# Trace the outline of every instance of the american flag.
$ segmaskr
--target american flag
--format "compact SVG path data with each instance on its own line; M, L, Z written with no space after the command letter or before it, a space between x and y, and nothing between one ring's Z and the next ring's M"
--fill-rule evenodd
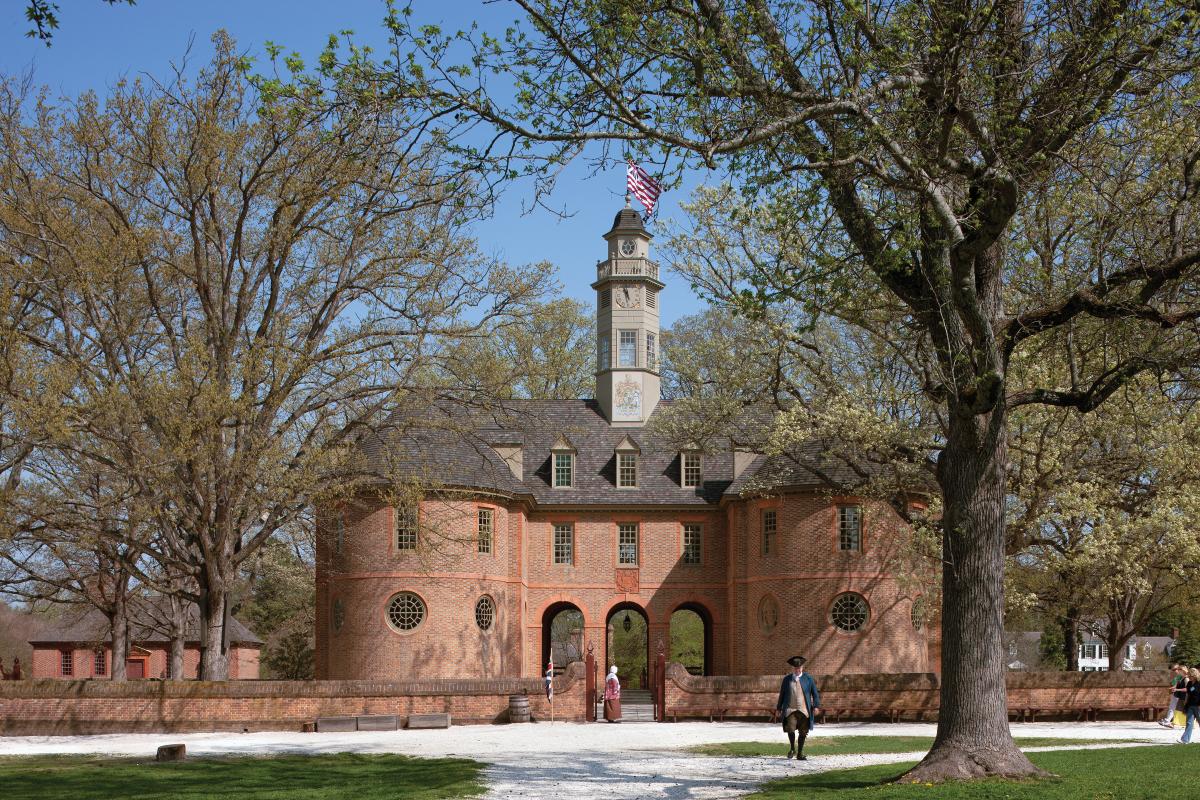
M643 169L632 161L628 161L627 170L627 185L629 193L638 199L645 208L647 218L653 214L657 200L661 193L661 185Z

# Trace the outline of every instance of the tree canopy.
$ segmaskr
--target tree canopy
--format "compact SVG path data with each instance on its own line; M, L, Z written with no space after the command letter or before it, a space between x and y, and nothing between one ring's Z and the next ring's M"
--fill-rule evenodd
M457 154L444 167L482 171L498 184L527 173L547 192L561 164L581 154L601 160L637 155L671 178L696 165L727 170L751 202L777 203L776 228L799 247L750 256L730 287L739 304L790 300L824 312L881 293L901 306L923 391L939 408L945 431L935 462L943 503L943 671L938 736L927 758L905 779L930 780L1037 772L1010 740L1004 697L1003 578L1010 411L1036 403L1091 412L1142 372L1163 375L1195 368L1199 248L1196 212L1198 11L1189 2L886 2L867 6L819 0L746 0L644 3L621 0L516 0L524 19L505 33L471 30L452 35L414 22L407 8L388 16L394 49L380 62L358 49L345 58L332 46L320 68L365 102L425 107L435 135ZM1009 372L1016 351L1066 358L1066 370ZM1088 350L1070 350L1061 340L1075 327L1090 330Z

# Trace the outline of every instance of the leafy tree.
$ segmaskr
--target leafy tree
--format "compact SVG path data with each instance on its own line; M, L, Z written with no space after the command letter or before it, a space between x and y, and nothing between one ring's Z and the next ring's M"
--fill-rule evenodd
M21 407L46 411L24 414L21 429L30 442L72 436L74 457L105 466L129 483L157 536L152 554L164 574L183 578L179 590L201 610L202 678L220 680L229 674L224 622L239 571L276 532L293 527L320 498L378 479L355 451L356 438L389 411L457 338L474 338L538 300L546 279L541 268L513 271L482 256L462 228L470 218L470 185L450 186L434 177L440 153L419 143L422 127L397 110L316 109L292 97L263 97L244 78L244 63L228 36L217 35L215 58L192 79L178 73L170 83L121 83L102 102L92 94L58 105L24 98L13 83L0 85L0 269L6 287L35 311L13 328L14 341L59 380L14 388Z
M34 26L25 34L32 38L36 38L44 42L49 46L55 32L59 26L59 4L50 0L27 0L25 13L26 19ZM136 0L100 0L110 6L124 3L131 6L136 4Z
M262 677L268 679L301 680L312 679L314 671L315 579L312 559L304 554L305 548L296 542L278 538L270 541L259 551L249 566L246 580L250 599L240 609L241 614L265 643L261 657Z
M1003 687L1003 580L1009 415L1015 409L1038 403L1091 412L1139 372L1167 372L1196 361L1197 183L1197 10L1189 3L964 3L932 6L901 0L867 6L782 0L645 4L615 0L516 0L526 19L500 38L472 32L448 36L397 11L388 18L396 57L372 70L356 49L337 77L373 102L425 103L439 138L458 137L460 158L450 166L492 167L499 181L523 172L537 175L546 191L560 165L597 141L602 161L612 147L660 160L668 177L695 165L729 169L746 189L774 201L779 233L803 232L807 247L747 252L718 247L712 259L728 277L721 301L769 306L776 297L795 299L811 312L839 314L856 299L881 296L904 305L910 335L902 346L921 356L922 390L941 412L943 440L936 456L943 536L943 676L937 737L929 754L905 781L1038 773L1011 741ZM1069 384L1033 372L1014 380L1008 369L1016 352L1038 353L1076 324L1111 332L1109 345L1074 363ZM1034 229L1063 203L1078 211L1071 236L1044 236L1050 247L1039 254L1020 247L1019 228ZM721 229L747 218L744 206L721 216ZM335 47L322 64L336 70Z
M1078 625L1081 621L1098 622L1110 653L1121 653L1130 638L1142 631L1152 618L1175 607L1200 601L1200 588L1195 588L1200 552L1193 522L1200 516L1200 483L1193 467L1200 457L1200 419L1195 406L1141 378L1134 381L1087 418L1058 408L1025 408L1015 424L1014 462L1020 465L1014 493L1018 499L1012 532L1022 548L1018 568L1040 574L1039 595L1050 614ZM1109 668L1120 669L1114 657Z
M1039 653L1041 660L1040 669L1061 671L1068 669L1064 646L1065 640L1062 627L1054 624L1044 626L1039 644Z
M517 319L507 319L488 334L462 343L445 359L443 379L449 392L496 398L569 399L594 396L595 388L592 340L594 336L594 317L585 305L573 299L558 299L532 306L526 315Z

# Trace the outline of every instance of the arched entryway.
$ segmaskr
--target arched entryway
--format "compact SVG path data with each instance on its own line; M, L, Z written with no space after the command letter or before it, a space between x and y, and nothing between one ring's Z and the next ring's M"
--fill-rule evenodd
M584 619L582 611L575 605L569 602L561 602L550 605L543 614L542 627L542 656L540 670L545 670L552 656L556 674L561 674L571 662L583 661L583 641Z
M618 667L622 686L631 689L649 689L649 620L643 608L633 603L621 603L610 610L606 623L606 658L604 664L604 672L615 663Z
M712 629L711 616L706 608L697 603L683 603L672 614L669 625L670 645L668 660L682 664L689 673L695 675L711 675Z

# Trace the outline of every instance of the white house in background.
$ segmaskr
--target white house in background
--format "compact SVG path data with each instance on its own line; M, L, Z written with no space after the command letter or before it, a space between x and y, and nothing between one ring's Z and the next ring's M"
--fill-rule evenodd
M1119 669L1130 671L1138 671L1148 669L1162 669L1168 666L1173 640L1169 637L1158 636L1156 637L1134 637L1125 646L1121 655L1122 659ZM1110 652L1106 643L1096 637L1085 634L1083 642L1078 646L1079 666L1080 671L1107 671L1110 667Z
M1168 666L1173 640L1169 637L1139 637L1131 638L1124 648L1122 662L1117 668L1127 671L1138 671L1150 669L1164 669ZM1009 670L1018 671L1035 671L1042 669L1040 643L1042 631L1005 631L1006 663ZM1082 643L1078 645L1079 671L1105 671L1109 669L1109 649L1105 642L1093 634L1084 632Z

